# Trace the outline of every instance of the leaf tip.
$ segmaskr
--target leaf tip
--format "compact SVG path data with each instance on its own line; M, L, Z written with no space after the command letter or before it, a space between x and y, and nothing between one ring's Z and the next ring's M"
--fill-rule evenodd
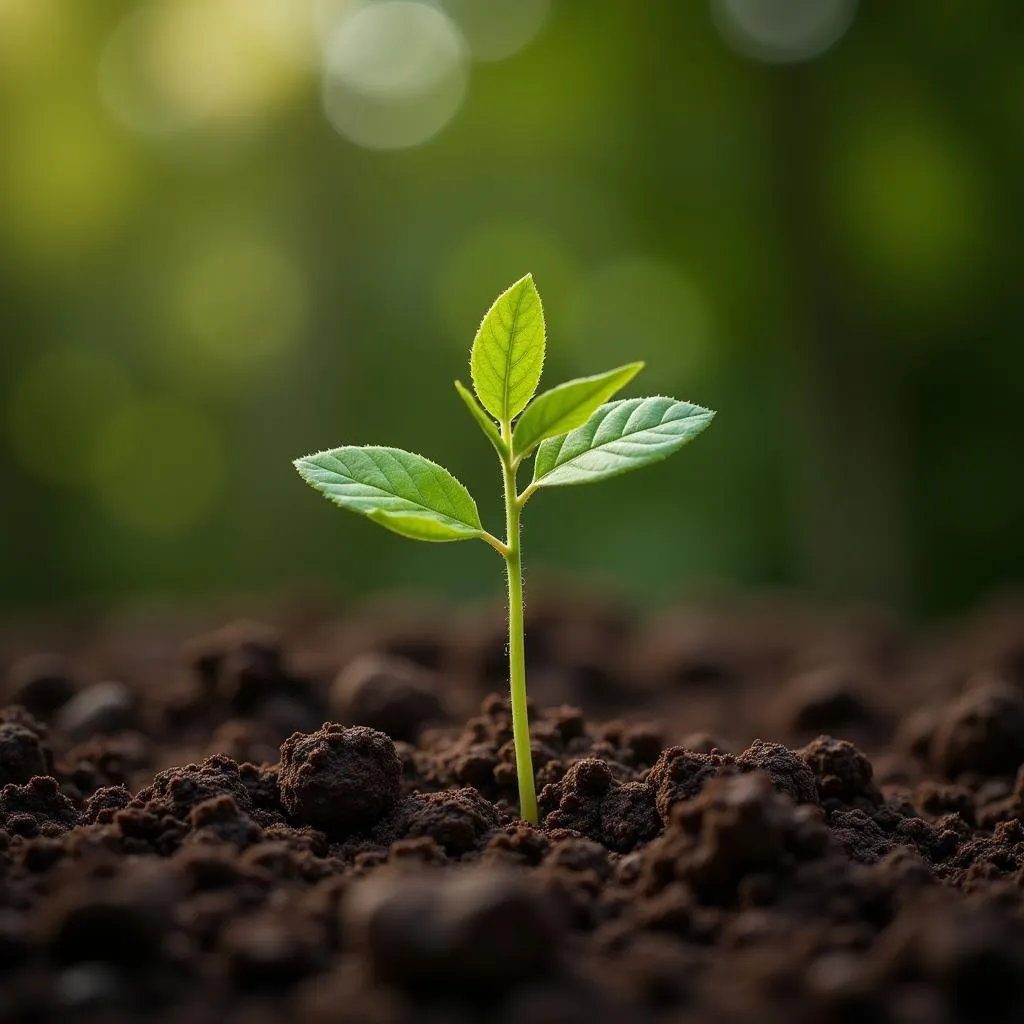
M532 291L539 298L538 290L532 272L527 272L509 287L508 292L515 292L524 289L528 291Z
M625 364L620 370L624 377L624 381L623 386L631 381L645 368L646 364L642 359L631 363Z

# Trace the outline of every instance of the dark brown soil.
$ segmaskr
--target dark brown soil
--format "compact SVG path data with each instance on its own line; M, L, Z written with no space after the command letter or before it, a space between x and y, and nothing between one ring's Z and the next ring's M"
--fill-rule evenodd
M100 1022L458 1024L586 1024L675 1021L691 1024L970 1024L1024 1021L1024 604L1006 601L924 637L871 612L822 614L782 599L681 607L641 622L610 601L578 597L533 601L528 611L534 755L543 825L518 821L501 614L398 603L337 615L296 605L271 616L278 629L243 621L184 642L194 624L171 613L15 624L0 632L0 1022Z

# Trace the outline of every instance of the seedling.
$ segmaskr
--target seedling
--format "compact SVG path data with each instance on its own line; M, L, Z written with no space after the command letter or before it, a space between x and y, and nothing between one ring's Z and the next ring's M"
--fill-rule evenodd
M644 363L634 362L598 375L571 380L534 397L541 375L546 346L543 308L531 275L527 275L499 296L485 316L472 345L470 367L476 398L457 380L454 388L498 455L502 472L506 518L505 541L484 529L474 500L466 488L446 469L420 455L391 447L347 446L307 456L294 462L302 478L332 501L408 538L436 542L482 540L501 555L507 565L510 681L513 734L522 818L536 825L538 816L527 712L520 519L523 507L541 488L596 482L659 461L675 451L710 425L713 411L663 396L607 401L639 372ZM533 480L520 492L517 477L523 462L534 455Z

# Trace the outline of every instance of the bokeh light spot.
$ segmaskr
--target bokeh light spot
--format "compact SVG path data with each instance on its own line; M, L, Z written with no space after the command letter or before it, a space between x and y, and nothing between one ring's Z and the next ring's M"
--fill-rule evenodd
M225 457L222 439L210 421L198 411L170 399L129 401L111 413L100 432L91 466L100 500L117 519L144 532L155 534L176 534L201 520L214 504L223 489L225 478Z
M0 228L5 228L20 254L47 264L90 252L131 205L135 173L124 151L112 141L101 117L77 98L58 104L42 100L25 106L6 122L10 133L0 164Z
M309 311L309 295L303 276L291 255L268 240L250 237L205 239L197 250L190 249L177 271L169 276L172 331L167 335L169 360L180 375L193 378L198 377L229 388L271 368L299 340Z
M454 116L465 97L468 81L464 43L454 23L442 11L410 0L386 0L353 10L337 22L326 45L322 96L326 116L335 129L349 140L366 148L387 150L416 146L436 135Z
M444 0L444 6L460 26L474 59L482 61L499 61L514 55L534 39L544 26L550 10L550 0Z
M684 387L710 357L712 328L710 310L698 287L672 264L648 255L622 257L598 269L577 292L572 304L570 341L588 353L587 360L597 368L621 364L624 351L645 359L644 390Z
M822 55L843 36L852 23L856 12L857 0L712 0L711 8L713 19L724 39L738 52L747 57L770 63L789 63L810 60Z
M16 381L10 399L7 418L12 447L22 462L34 475L52 484L71 486L86 484L90 479L90 460L103 423L112 406L127 401L131 393L130 381L121 366L109 357L83 345L65 345L48 350L30 364Z
M111 113L130 130L141 135L160 138L194 130L245 127L273 113L293 97L306 79L305 68L312 58L313 38L309 6L296 0L153 0L129 14L112 33L100 59L98 74L100 94Z

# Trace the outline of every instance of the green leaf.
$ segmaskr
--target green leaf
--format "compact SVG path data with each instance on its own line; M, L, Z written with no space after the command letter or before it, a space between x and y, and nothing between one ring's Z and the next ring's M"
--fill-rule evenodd
M471 539L479 534L454 531L450 524L439 520L434 512L414 513L394 513L380 510L367 513L367 518L389 530L410 539L432 542L446 542Z
M419 455L393 448L372 446L363 447L347 446L297 459L294 464L303 479L337 505L367 517L388 529L407 537L427 541L453 541L482 537L483 531L476 503L464 486L444 468Z
M542 305L531 275L528 274L499 296L484 318L473 343L471 354L471 374L476 393L485 409L499 422L509 422L523 410L535 392L542 372L545 350L545 329Z
M601 374L569 381L538 396L524 411L518 421L513 434L513 451L518 456L525 456L541 441L572 430L583 425L596 409L630 381L645 365L641 362L635 362Z
M533 485L538 487L582 484L601 480L662 460L708 427L714 415L714 411L664 396L621 400L601 406L583 426L564 435L546 440L539 447L535 461Z
M458 394L483 432L488 438L499 454L504 454L505 447L494 420L483 410L478 402L460 381L455 381L454 385Z

